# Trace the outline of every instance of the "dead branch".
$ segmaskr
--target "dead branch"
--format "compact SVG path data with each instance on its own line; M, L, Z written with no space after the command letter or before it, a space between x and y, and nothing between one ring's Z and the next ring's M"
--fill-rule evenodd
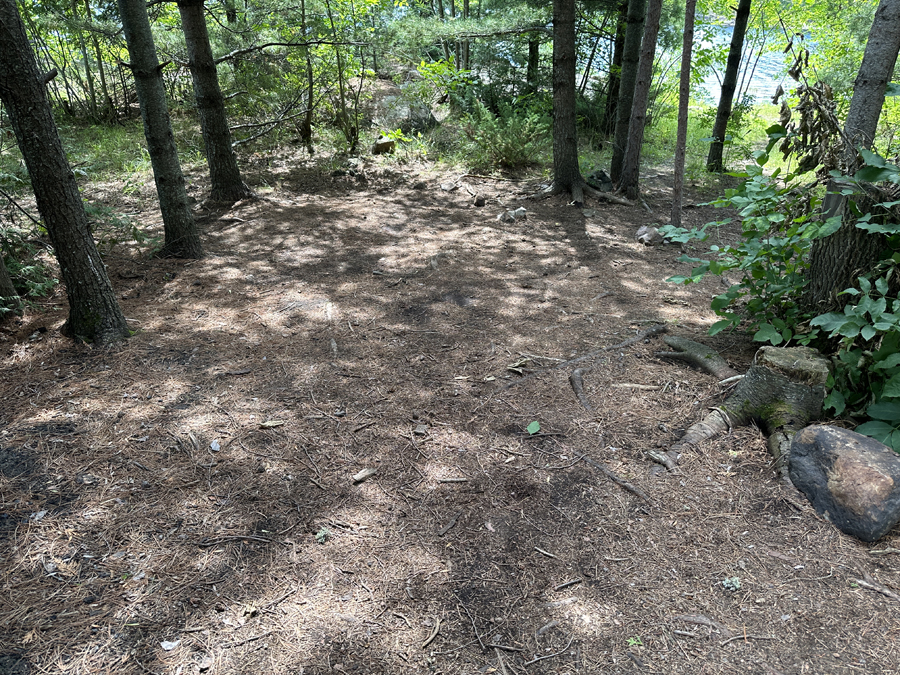
M742 640L748 640L752 639L757 640L775 640L779 639L775 636L768 636L749 634L743 634L741 635L737 635L720 642L720 646L724 646L728 644L733 641Z
M617 476L616 474L600 463L582 454L579 458L598 470L613 482L646 502L651 506L655 508L657 506L643 491Z
M560 651L555 653L537 657L523 664L526 667L540 661L552 658L559 656L563 654L568 650L572 643L574 639L574 634L570 639L566 646Z
M900 602L900 596L886 587L871 580L857 579L853 579L854 583L863 588L877 592L887 597Z

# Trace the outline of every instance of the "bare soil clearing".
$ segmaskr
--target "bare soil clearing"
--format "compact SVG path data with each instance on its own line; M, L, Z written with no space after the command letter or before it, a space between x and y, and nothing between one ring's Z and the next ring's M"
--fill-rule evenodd
M626 340L660 322L673 333L711 344L743 372L755 351L744 335L706 336L709 297L723 288L717 279L688 289L664 283L683 268L677 247L645 248L634 241L634 231L668 212L668 177L647 180L650 215L641 208L591 203L587 216L560 200L514 201L538 190L538 181L513 182L467 177L450 193L439 188L458 176L375 167L360 175L328 176L317 169L261 158L249 176L264 198L212 215L201 224L208 257L195 263L110 254L110 275L137 334L118 350L90 349L59 337L65 298L0 328L0 673L688 673L900 673L900 601L867 588L859 579L900 594L900 531L870 546L839 533L776 476L759 432L743 428L685 455L678 474L660 473L644 451L672 441L728 394L713 378L652 356L663 348L658 336L597 355L583 384L595 411L580 406L561 367L516 385L525 375ZM722 216L703 206L686 210L685 220L696 225ZM597 463L650 497L651 504L609 479ZM527 207L527 220L501 224L498 212ZM87 196L103 200L103 188L93 186ZM488 201L477 209L469 189ZM107 201L122 187L106 186ZM364 468L376 473L354 483Z

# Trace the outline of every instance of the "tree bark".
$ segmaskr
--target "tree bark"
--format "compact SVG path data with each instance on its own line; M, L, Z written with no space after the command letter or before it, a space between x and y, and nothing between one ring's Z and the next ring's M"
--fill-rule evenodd
M848 199L840 193L840 188L832 183L823 204L824 218L841 215L844 220L839 230L829 237L814 242L810 255L809 284L804 294L802 305L810 312L820 313L841 305L837 294L854 285L858 276L870 272L877 263L886 247L883 236L870 234L856 227L854 216L846 212ZM871 148L884 102L886 87L892 76L900 48L900 0L881 0L875 14L862 61L854 86L853 94L844 127L843 163L845 172L851 176L859 166L858 148Z
M688 119L688 111L690 92L691 59L694 35L694 18L696 7L696 0L686 0L684 30L679 89L679 106L674 171L673 197L670 224L675 227L681 227L681 219Z
M18 310L21 305L21 301L10 277L3 258L2 252L0 252L0 310ZM4 312L0 311L0 319L2 319Z
M148 148L164 223L165 239L161 255L182 258L200 258L203 254L201 242L189 207L183 174L180 166L166 102L164 85L151 31L145 3L141 0L117 0L131 61L130 65L135 81Z
M553 168L554 174L553 191L571 193L574 201L580 204L583 200L583 183L578 162L575 104L576 73L575 18L575 0L553 0Z
M641 48L640 60L632 103L630 108L631 114L628 131L626 151L622 166L622 171L618 186L620 191L624 191L628 199L636 200L639 196L639 165L648 105L657 38L659 29L662 5L662 0L649 0L648 8Z
M528 56L526 74L526 88L528 93L535 94L538 89L539 48L540 43L535 35L528 43Z
M707 170L711 172L724 172L723 158L724 144L728 122L732 111L734 96L736 90L743 50L743 46L750 15L752 0L740 0L736 12L735 22L715 120L712 133L713 140L710 146L707 161Z
M616 34L613 45L613 55L608 78L607 91L601 127L603 134L608 137L614 133L617 113L617 106L620 93L620 86L625 38L628 3L621 3L619 7L620 16L618 21Z
M181 0L178 4L188 55L194 90L211 179L211 200L218 202L234 202L252 196L252 192L242 179L232 145L231 135L225 109L224 99L219 84L204 14L204 0Z
M628 140L629 126L641 52L641 42L645 24L647 0L629 0L626 18L626 27L621 62L621 73L619 81L619 94L616 109L615 131L610 169L610 177L615 185L620 179Z
M74 175L67 161L44 87L44 78L38 69L14 0L0 0L0 98L6 108L30 177L38 206L58 259L70 306L69 317L62 331L66 335L101 343L115 342L129 336L129 330L116 299L104 266L89 230L87 218Z

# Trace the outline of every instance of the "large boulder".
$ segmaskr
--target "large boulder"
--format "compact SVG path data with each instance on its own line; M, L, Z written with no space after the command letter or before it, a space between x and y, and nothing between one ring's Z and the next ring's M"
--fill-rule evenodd
M419 102L411 101L402 94L376 96L375 105L374 124L387 131L394 131L399 129L404 133L424 132L433 128L439 123L429 107Z
M845 429L823 425L813 425L805 428L796 434L791 445L789 464L789 476L794 485L806 495L818 513L826 518L842 531L869 542L879 539L900 521L900 455L876 440Z

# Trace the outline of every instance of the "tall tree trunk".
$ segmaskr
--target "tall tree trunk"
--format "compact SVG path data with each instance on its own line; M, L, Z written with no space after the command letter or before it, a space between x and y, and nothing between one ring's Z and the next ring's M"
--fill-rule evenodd
M553 0L553 163L554 179L552 189L556 192L570 192L575 202L579 203L583 201L583 180L581 176L578 161L575 106L576 66L575 21L575 0Z
M660 23L662 0L650 0L647 15L642 42L640 60L631 111L626 150L618 188L630 199L637 199L639 195L639 166L651 84L657 37Z
M114 116L115 111L112 99L110 96L107 83L101 48L96 32L92 30L90 34L96 60L98 74L100 79L101 91L103 98L103 117ZM93 23L93 17L90 5L90 0L84 0L84 4L86 15L86 21L89 25Z
M538 89L539 48L540 44L536 36L529 40L528 45L529 51L527 64L526 79L527 91L532 94L536 93Z
M681 218L685 164L690 88L691 61L694 36L694 22L696 7L696 0L686 0L684 30L679 89L679 107L674 172L673 199L671 213L671 226L681 227Z
M76 181L65 155L45 91L46 77L39 72L14 0L0 0L0 98L6 108L31 180L37 203L58 259L70 306L69 317L63 328L63 334L102 343L118 341L130 335L127 324L117 302L103 263L92 238Z
M612 157L610 168L610 177L614 183L618 183L620 179L628 137L630 119L641 53L641 42L645 23L647 0L629 0L626 18L626 26L621 65L621 70Z
M608 78L607 91L601 127L603 134L608 137L614 133L616 121L618 100L620 95L620 85L626 29L626 23L628 3L621 3L619 7L619 18L615 37L613 41L613 51Z
M823 205L824 217L840 215L844 218L840 229L829 237L814 242L810 255L809 284L805 292L802 305L810 312L823 312L840 303L837 294L855 284L857 277L872 270L885 249L885 240L879 235L870 234L856 227L853 215L847 212L847 197L840 194L840 187L831 183ZM842 157L845 172L852 175L859 166L857 154L859 147L871 148L884 102L887 85L892 76L900 48L900 0L881 0L874 17L860 68L855 82L849 110L844 127L845 144Z
M578 88L578 92L583 96L590 78L593 67L593 62L600 42L602 38L602 35L598 35L595 39L592 48L585 66L580 85Z
M161 255L184 258L201 258L203 253L201 243L188 203L184 179L179 160L169 117L160 65L157 56L144 0L118 0L119 9L131 61L130 65L135 81L148 148L164 223L165 239Z
M98 117L98 108L93 76L90 59L87 48L87 43L84 36L84 33L78 23L78 0L72 0L71 4L71 8L75 24L74 28L77 32L77 36L85 70L85 77L88 90L90 111L95 121Z
M312 142L312 127L314 92L314 77L312 61L309 47L305 51L307 102L307 108L298 127L301 141L305 146L310 156L314 154L314 150ZM305 0L301 0L301 29L305 40L308 36L308 29L306 15L306 5Z
M744 41L749 21L752 0L740 0L737 8L735 22L715 120L712 132L713 141L710 146L707 161L707 170L711 172L724 172L723 157L724 145L728 121L731 115L735 91L737 86Z
M224 100L218 81L217 74L204 15L204 0L181 0L178 4L185 39L195 95L211 179L211 200L218 202L234 202L252 196L252 192L242 180L233 149L230 130L226 114Z
M3 258L2 252L0 252L0 310L17 310L21 307L21 301L10 277ZM0 311L0 320L2 320L4 312Z

